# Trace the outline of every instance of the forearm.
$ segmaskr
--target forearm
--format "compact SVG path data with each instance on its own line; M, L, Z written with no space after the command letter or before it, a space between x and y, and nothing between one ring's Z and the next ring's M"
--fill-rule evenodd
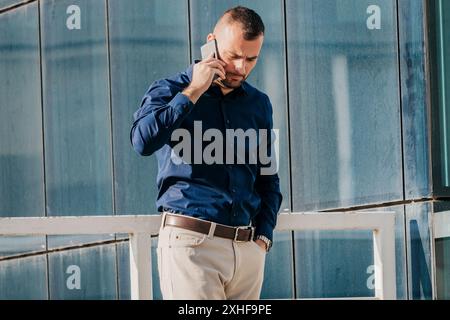
M269 176L260 176L257 182L256 189L261 199L261 204L260 209L254 220L256 228L255 235L263 235L273 241L273 231L276 225L278 213L282 200L282 195L280 191L279 178L277 174Z
M169 103L157 106L144 104L136 114L135 120L132 127L130 135L130 139L134 149L139 154L145 156L151 155L169 141L174 130L178 128L184 119L194 107L188 97L179 92Z

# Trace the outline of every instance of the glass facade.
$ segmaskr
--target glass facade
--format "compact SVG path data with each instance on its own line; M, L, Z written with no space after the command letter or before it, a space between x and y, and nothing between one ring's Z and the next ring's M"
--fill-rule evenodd
M380 29L369 29L366 23L369 18L366 12L371 2L358 0L341 2L332 0L308 1L294 1L286 2L287 8L288 70L296 70L289 73L290 127L292 146L292 176L302 179L292 179L293 207L295 211L306 211L354 206L358 205L399 200L402 194L401 142L396 20L396 7L393 1L378 1L377 9L382 17Z
M0 15L0 31L2 35L0 39L0 98L0 159L0 217L15 216L45 216L43 150L41 92L40 62L39 47L39 20L37 3L34 3ZM45 248L45 237L28 237L12 238L0 237L0 256L27 251L33 251Z
M198 0L44 0L28 1L0 0L0 217L155 214L157 162L154 156L142 158L133 151L129 139L132 116L152 81L183 71L195 59L200 59L200 48L220 15L228 8L239 4L250 7L260 14L266 27L263 49L249 82L269 95L274 109L274 128L279 129L281 189L284 197L280 212L339 211L389 211L396 217L395 236L397 299L430 299L434 297L433 276L443 283L437 290L437 298L449 298L449 242L443 238L435 244L437 267L434 271L430 221L433 212L449 210L446 200L436 203L434 196L450 196L447 151L450 138L447 104L447 59L450 6L445 0L232 0L220 1ZM0 237L0 299L130 299L129 266L129 249L126 235ZM308 231L276 232L273 250L267 256L262 298L282 298L370 297L374 295L373 242L371 232L363 231ZM161 299L155 262L153 268L153 292L155 299ZM156 239L152 240L152 258L156 263Z

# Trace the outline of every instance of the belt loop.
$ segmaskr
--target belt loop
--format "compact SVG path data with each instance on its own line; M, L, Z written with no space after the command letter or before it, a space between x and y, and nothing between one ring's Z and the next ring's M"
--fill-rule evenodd
M211 222L210 229L209 228L208 238L211 239L214 237L214 234L216 227L217 224L213 222Z
M161 227L162 228L164 228L165 224L166 216L167 216L167 212L164 211L162 216Z

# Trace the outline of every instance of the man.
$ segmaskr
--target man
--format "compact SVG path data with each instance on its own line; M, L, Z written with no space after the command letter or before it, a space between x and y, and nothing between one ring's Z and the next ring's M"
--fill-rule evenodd
M234 147L228 148L233 141L225 141L231 132L261 132L268 129L268 142L260 137L258 149L264 147L272 150L272 107L268 97L245 81L256 64L264 40L264 25L259 15L251 9L239 6L226 11L216 24L214 31L207 36L207 41L217 40L218 58L212 55L200 62L192 64L187 70L172 77L154 82L145 95L140 108L135 112L131 135L132 146L141 155L147 156L156 152L159 171L157 179L159 191L157 199L158 210L164 213L160 230L157 254L161 288L164 299L258 299L261 291L266 253L270 248L279 208L282 200L277 173L263 170L268 164L261 161L253 162L249 160L254 151L249 138L242 149ZM179 153L180 140L187 147ZM204 158L207 154L215 160L210 162ZM209 141L216 146L213 153ZM185 141L194 136L194 142Z

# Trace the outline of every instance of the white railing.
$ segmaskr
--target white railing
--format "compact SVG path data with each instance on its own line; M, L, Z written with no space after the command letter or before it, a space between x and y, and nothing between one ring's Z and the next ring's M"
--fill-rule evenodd
M443 212L434 212L432 216L433 222L433 235L434 239L437 239L450 237L450 211L445 211Z
M32 217L0 218L0 236L41 235L71 235L94 234L128 233L130 237L130 265L131 299L152 299L152 282L151 237L158 234L161 221L161 215L126 215L124 216L96 216ZM279 215L276 231L321 230L373 230L375 277L375 299L396 299L395 248L395 214L391 212L338 212L334 213L292 213Z

